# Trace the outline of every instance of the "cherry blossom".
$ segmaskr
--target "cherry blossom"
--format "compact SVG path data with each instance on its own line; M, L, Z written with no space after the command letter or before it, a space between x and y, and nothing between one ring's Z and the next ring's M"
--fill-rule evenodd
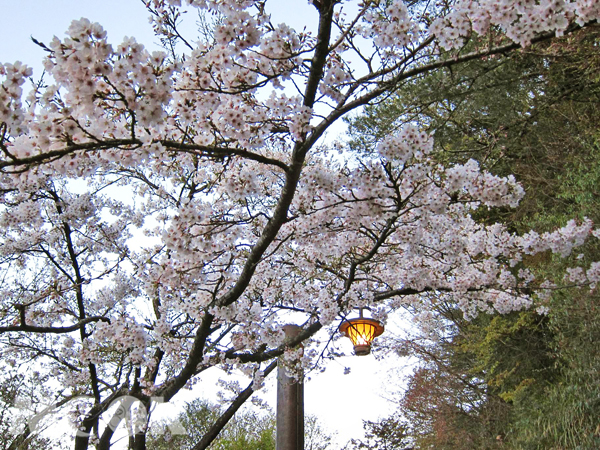
M486 172L474 159L461 164L442 164L434 151L434 138L411 123L382 139L373 151L358 152L324 137L341 118L385 96L420 74L511 50L582 27L600 17L598 5L590 0L533 2L457 0L448 11L432 6L408 8L403 1L361 2L312 1L318 20L313 33L270 21L268 2L246 0L146 1L157 34L184 45L184 53L150 51L132 37L114 44L101 26L86 19L73 21L65 36L47 43L47 87L38 84L28 93L22 92L33 71L20 62L0 65L0 226L0 268L3 277L0 328L2 360L11 365L33 358L53 376L57 403L89 394L93 403L78 421L75 448L109 448L114 428L97 426L117 395L133 396L148 408L154 396L168 401L197 382L205 370L239 371L252 379L247 390L235 384L234 408L262 384L279 356L293 374L320 364L327 348L321 329L334 335L340 320L356 308L368 308L381 321L398 308L411 308L424 331L435 327L431 303L441 298L458 306L468 318L480 313L503 313L531 307L544 311L548 291L563 282L595 288L600 276L600 263L576 261L563 280L538 280L526 263L528 256L548 252L564 258L600 233L589 220L572 221L552 232L516 235L500 224L482 225L472 217L480 208L515 207L525 194L516 179ZM179 10L192 7L218 18L211 37L184 39L175 26ZM464 54L459 51L466 41L493 32L495 45ZM281 327L291 322L301 325L300 335L287 341ZM143 429L135 439L143 443Z

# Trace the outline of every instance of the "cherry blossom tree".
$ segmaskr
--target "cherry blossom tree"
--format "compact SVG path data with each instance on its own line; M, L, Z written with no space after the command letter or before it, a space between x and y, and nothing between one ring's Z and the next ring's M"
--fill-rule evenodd
M0 326L2 366L39 368L60 405L79 402L70 409L78 429L73 448L109 448L116 426L126 417L113 407L119 398L135 399L147 410L156 397L167 402L212 367L241 371L252 379L247 388L238 388L231 406L194 448L207 448L225 422L262 383L280 356L291 370L317 365L326 349L315 334L324 327L334 334L338 323L352 308L369 307L381 321L392 310L409 305L421 311L422 326L427 327L429 292L456 303L468 317L483 311L503 313L529 307L541 308L553 280L537 280L524 263L528 256L549 251L565 257L588 238L600 236L590 221L572 222L552 233L515 235L501 225L480 225L471 215L479 208L514 207L524 193L515 179L486 173L475 161L445 167L432 151L432 137L411 124L382 140L374 152L350 152L343 143L324 140L325 134L338 120L429 72L509 52L595 23L600 16L600 5L595 0L425 2L312 0L317 20L314 33L271 22L266 0L161 0L147 0L146 5L168 52L150 52L132 38L113 46L101 25L83 19L72 22L66 37L45 44L47 80L24 95L23 86L33 72L20 62L0 65L0 188L2 193L0 263L2 277ZM182 35L177 26L182 6L216 16L214 29L197 41ZM600 263L571 269L572 282L594 286L600 277ZM130 436L130 448L145 449L146 415ZM298 336L287 341L281 326L292 321L303 326Z

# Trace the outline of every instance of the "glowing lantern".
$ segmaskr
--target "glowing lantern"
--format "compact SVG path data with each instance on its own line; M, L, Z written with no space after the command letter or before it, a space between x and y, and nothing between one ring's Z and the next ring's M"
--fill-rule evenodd
M355 354L358 356L368 355L370 352L371 344L374 338L382 334L385 328L377 320L362 317L362 309L359 318L352 319L345 321L340 325L339 330L341 333L350 338L353 343Z

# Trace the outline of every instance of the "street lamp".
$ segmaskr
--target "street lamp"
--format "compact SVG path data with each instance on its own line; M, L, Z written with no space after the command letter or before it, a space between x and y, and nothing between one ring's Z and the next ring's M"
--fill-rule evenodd
M288 375L283 365L279 365L277 389L276 450L304 450L304 389L302 379L295 379ZM342 323L339 328L340 332L351 339L354 345L354 349L357 356L370 354L370 346L373 339L383 333L384 327L376 320L363 317L362 307L358 318L347 320ZM295 338L302 329L296 325L287 325L283 327L287 339Z
M376 320L368 318L364 318L362 312L362 307L360 310L359 317L345 321L340 325L339 330L345 336L350 338L354 346L355 355L359 356L368 355L370 352L371 344L374 338L382 334L385 328Z

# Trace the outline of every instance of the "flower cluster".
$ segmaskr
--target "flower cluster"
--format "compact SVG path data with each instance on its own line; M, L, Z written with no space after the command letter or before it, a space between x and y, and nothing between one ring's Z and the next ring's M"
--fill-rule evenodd
M460 47L471 31L484 35L492 25L500 27L508 38L524 46L529 45L535 36L544 32L553 32L560 36L566 31L571 20L575 20L580 25L600 19L600 8L597 2L585 0L572 1L568 0L545 0L538 2L510 0L501 1L489 0L474 1L470 0L459 0L453 7L452 11L448 15L436 19L429 29L430 34L438 37L441 45L447 49Z
M0 74L5 78L0 87L0 123L5 123L10 131L17 135L23 131L22 126L24 119L24 113L21 102L22 92L22 86L28 77L32 76L32 69L18 61L13 64L8 63L4 65L0 64Z
M498 177L488 173L481 173L477 162L473 160L469 160L466 164L453 166L446 173L445 187L449 192L467 193L474 198L489 206L498 206L507 205L515 208L524 194L522 187L517 183L513 176L505 177Z
M366 23L362 31L363 35L373 39L373 43L378 47L384 48L399 47L405 46L412 42L415 38L415 24L409 14L406 4L401 0L394 0L390 2L377 2L375 8L369 10L365 15L363 19Z
M145 361L147 337L147 334L141 325L132 320L122 317L112 319L110 324L102 322L97 325L93 336L93 340L87 340L80 353L80 357L81 361L97 364L101 362L103 352L109 353L114 351L125 354L128 361L135 365L140 365Z

